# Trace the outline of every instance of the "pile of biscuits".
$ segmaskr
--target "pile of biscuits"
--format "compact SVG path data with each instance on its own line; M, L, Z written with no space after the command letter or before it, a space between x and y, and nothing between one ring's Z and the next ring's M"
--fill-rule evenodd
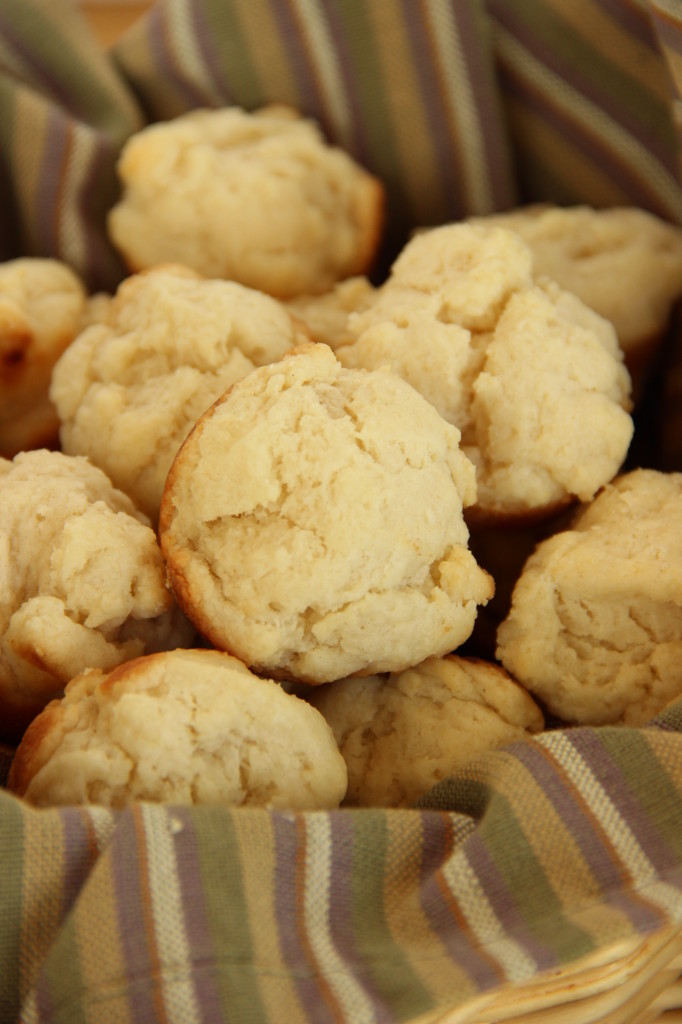
M133 800L299 809L411 805L432 786L483 752L561 724L644 724L682 691L682 474L627 464L635 430L633 415L682 289L682 230L640 209L536 206L416 231L379 282L372 277L386 216L383 185L294 110L269 106L260 111L200 110L144 129L126 143L119 158L121 195L108 220L109 236L129 270L114 294L89 295L75 272L55 259L24 258L0 265L0 738L16 748L7 786L37 807L91 802L118 808Z

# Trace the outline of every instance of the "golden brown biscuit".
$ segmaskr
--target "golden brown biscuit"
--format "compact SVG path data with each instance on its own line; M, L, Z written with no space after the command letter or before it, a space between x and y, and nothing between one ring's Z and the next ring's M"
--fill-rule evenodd
M414 389L392 373L344 370L326 345L310 343L280 361L257 369L235 385L200 419L173 462L162 501L159 532L171 584L182 607L210 642L270 676L320 683L352 674L397 670L457 647L471 632L477 608L492 596L492 582L471 557L462 509L476 499L473 467L459 449L459 436Z
M107 673L91 669L68 683L63 698L52 702L30 725L17 750L10 771L8 787L36 806L95 804L118 808L136 800L185 804L215 804L308 810L337 807L346 790L346 767L324 718L304 701L287 693L275 682L252 675L243 664L226 654L205 650L175 650L132 660Z
M38 450L19 454L12 462L0 459L0 706L1 738L14 741L31 718L75 675L88 666L108 670L125 660L152 651L186 645L195 635L165 586L164 566L157 540L147 518L137 511L128 497L113 487L106 475L83 459L52 451Z
M314 689L308 698L329 722L348 769L347 805L392 807L409 806L436 783L461 768L479 754L543 730L543 714L530 696L496 664L454 656L431 658L398 674L341 680Z
M504 666L557 717L570 723L642 725L682 690L679 667L682 656L682 475L640 469L618 478L581 511L571 526L539 544L526 563L513 592L510 612L497 631L497 656Z
M156 523L166 474L177 451L196 419L235 381L257 366L278 358L308 335L277 300L231 281L207 280L184 266L163 265L125 279L114 297L100 309L100 320L82 332L54 368L50 393L59 414L62 449L67 453L87 456Z
M118 165L123 193L108 219L109 235L132 272L166 261L184 263L207 277L231 279L281 298L327 290L343 278L366 273L372 264L383 227L384 187L341 149L327 144L316 124L284 106L269 106L252 114L237 107L193 110L172 120L148 126L126 141Z
M11 458L21 450L57 445L58 420L56 411L48 396L51 372L56 361L79 331L87 297L82 280L67 265L58 260L26 257L0 263L0 457Z

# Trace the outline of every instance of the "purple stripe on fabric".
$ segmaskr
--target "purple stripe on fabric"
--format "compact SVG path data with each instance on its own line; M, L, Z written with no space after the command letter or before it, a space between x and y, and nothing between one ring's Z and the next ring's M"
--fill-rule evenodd
M467 842L465 856L472 871L478 880L487 898L496 917L502 926L502 934L513 937L535 963L537 969L542 970L556 966L557 960L555 952L545 944L535 939L515 901L513 892L497 867L480 835L476 832Z
M518 744L514 750L519 760L537 780L557 814L573 837L594 877L604 903L618 908L640 932L653 930L665 922L665 916L631 888L637 881L617 853L609 837L608 827L584 801L582 794L564 773L560 763L553 758L550 752L535 744Z
M147 22L147 35L153 58L157 78L164 78L169 81L186 102L189 108L205 106L208 101L205 92L178 67L174 59L177 48L174 44L174 33L168 22L167 8L163 5L151 8Z
M302 939L304 932L301 921L303 890L300 875L305 854L304 816L274 812L272 822L275 850L275 867L273 883L275 898L275 915L277 923L281 957L288 966L295 981L298 997L309 1019L317 1024L334 1024L336 1018L324 996L317 973L317 967Z
M454 218L463 215L467 208L466 181L463 173L462 148L454 137L456 126L452 124L447 96L440 84L432 40L425 21L425 14L421 6L409 0L400 0L405 23L409 30L408 41L411 47L411 55L418 78L422 96L420 106L424 111L429 123L429 134L436 152L441 194L445 202L442 212L446 218ZM443 204L436 198L436 209L440 211Z
M34 226L36 251L45 256L59 256L58 222L59 202L63 165L68 149L69 122L57 108L49 108L47 118L44 145L42 151L36 193L32 198L34 203L32 221Z
M156 955L149 947L154 938L149 936L145 912L148 896L141 880L147 876L146 857L143 828L138 807L134 807L122 811L109 847L109 860L116 897L116 908L121 946L126 966L127 994L132 1018L136 1021L154 1021L162 1024L164 1017L158 1015L159 1006L152 986L136 983L137 978L145 980L154 975Z
M576 125L570 113L566 114L543 93L538 94L524 78L518 77L510 68L505 68L500 75L503 90L509 95L513 95L522 103L551 126L554 132L562 136L578 151L582 153L627 196L630 203L640 206L666 219L670 216L670 211L655 188L649 188L649 177L637 167L621 158L619 153L601 144L601 137L596 129L584 123Z
M657 49L649 12L650 3L646 5L646 10L641 4L619 0L592 0L593 5L600 7L615 22L640 42L650 46L653 50Z
M112 291L125 272L121 261L108 240L105 221L106 209L102 208L103 184L109 179L113 187L115 183L115 164L118 148L109 137L99 132L94 135L94 144L87 171L82 180L77 198L78 221L82 228L86 249L85 266L82 270L81 275L91 291Z
M604 788L615 807L624 819L647 857L658 872L664 872L676 867L677 861L651 817L642 806L620 769L613 761L597 735L589 729L566 730L566 739L587 763L596 778Z
M348 151L367 169L375 170L372 141L368 135L368 125L363 113L363 101L357 86L357 78L345 26L337 11L338 0L319 0L319 6L324 11L334 43L344 87L352 117L353 136L345 144Z
M331 126L327 117L316 77L311 67L309 56L305 45L303 33L288 0L281 0L270 5L273 17L278 26L278 35L286 51L289 65L293 73L297 85L302 112L317 119L328 132Z
M492 47L487 51L488 43L481 40L481 14L476 4L458 5L455 0L451 0L453 11L456 10L463 53L468 75L474 86L478 118L482 131L487 170L491 186L494 209L499 210L512 206L518 199L515 191L513 169L511 165L511 155L507 148L506 127L503 122L492 64L493 58Z
M481 948L464 914L459 907L442 875L443 864L453 855L454 841L451 819L449 813L434 811L422 811L422 860L420 868L420 903L422 910L432 929L438 936L452 960L471 978L476 990L483 991L493 988L505 980L501 968L491 955Z
M583 97L605 113L615 122L621 125L628 133L636 138L667 168L670 161L670 151L662 141L659 134L649 128L653 119L644 120L630 116L630 109L620 94L616 96L607 88L601 88L582 69L590 63L570 61L563 58L560 51L548 48L524 21L514 17L511 5L497 4L496 9L496 19L539 63L548 68ZM584 131L589 132L592 128L585 126Z
M196 42L201 55L203 64L210 75L215 89L224 105L230 105L235 103L234 93L227 78L224 73L224 64L220 59L213 45L213 37L205 17L205 8L202 4L187 0L186 4L191 22L194 28Z
M215 950L212 940L206 906L206 893L202 884L202 872L196 838L196 831L191 810L187 807L173 808L173 816L182 826L174 835L178 881L182 895L182 910L184 927L191 956L192 964L211 963L215 960ZM212 975L206 970L191 970L191 976L196 998L195 1002L201 1013L201 1019L208 1023L219 1019L223 1009L220 991Z
M330 883L330 931L339 957L352 968L359 967L354 973L356 981L361 985L366 996L371 1003L374 1017L378 1024L386 1018L385 1005L365 968L364 960L357 950L357 937L353 921L352 869L353 861L353 815L342 813L330 815L333 856L333 866Z

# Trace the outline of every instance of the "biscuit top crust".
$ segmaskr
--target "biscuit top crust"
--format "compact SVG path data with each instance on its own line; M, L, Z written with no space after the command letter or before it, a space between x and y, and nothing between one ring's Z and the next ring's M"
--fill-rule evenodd
M55 366L50 393L60 416L62 448L68 453L88 456L155 521L167 472L176 452L196 420L224 390L255 367L280 357L308 336L277 300L231 281L207 280L185 266L163 265L127 278L100 312L101 319L82 332Z
M345 370L326 345L311 343L240 381L202 417L183 446L171 470L162 503L159 530L172 587L194 623L214 642L268 673L320 683L358 671L369 672L402 667L457 647L470 634L477 605L492 596L492 583L470 555L462 508L476 500L474 468L459 449L459 434L412 388L392 373Z
M452 656L430 659L401 673L341 680L313 690L309 699L330 724L348 767L348 792L344 802L349 805L376 806L409 806L431 787L484 752L543 730L544 716L529 694L498 665L475 659Z
M375 253L383 225L384 190L382 184L339 148L327 144L316 124L284 106L271 106L252 113L236 107L195 110L166 122L150 125L126 141L118 166L124 194L108 216L109 235L133 272L167 260L187 264L208 277L230 278L280 298L329 290L339 279L368 272Z
M548 204L534 204L504 213L472 218L469 223L502 226L517 233L532 249L535 274L551 278L613 324L626 357L632 348L658 336L665 330L674 304L682 295L682 230L647 211L632 207L593 208L585 205L558 207Z
M537 545L514 588L510 612L497 631L497 656L512 675L543 700L553 713L568 722L599 724L618 722L641 726L681 691L679 666L682 655L682 474L640 469L617 478L579 513L571 527Z
M62 700L52 702L29 727L16 754L8 785L36 806L94 803L119 808L135 799L190 804L246 805L306 810L337 807L345 792L347 771L330 729L321 715L306 702L285 692L276 682L256 677L238 660L217 651L178 650L131 660L108 674L90 670L69 682Z
M478 500L473 515L479 518L516 518L555 508L576 499L588 500L620 470L634 430L630 410L630 379L613 326L549 279L534 279L531 250L516 234L501 227L462 223L449 225L417 234L398 257L389 278L366 309L349 316L347 327L354 340L336 349L343 366L370 369L387 366L411 383L444 417L462 431L462 447L477 467Z
M0 456L10 458L25 448L38 447L53 441L56 436L58 425L56 413L48 398L50 375L54 363L78 332L86 302L86 291L81 279L66 264L54 259L26 257L0 263Z

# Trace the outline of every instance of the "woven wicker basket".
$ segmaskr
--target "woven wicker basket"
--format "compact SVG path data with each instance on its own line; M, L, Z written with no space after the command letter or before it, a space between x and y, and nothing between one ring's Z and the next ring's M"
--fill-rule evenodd
M621 941L579 960L571 966L541 973L528 982L505 986L443 1016L425 1018L420 1024L555 1024L682 1024L682 926L658 932L644 940Z

